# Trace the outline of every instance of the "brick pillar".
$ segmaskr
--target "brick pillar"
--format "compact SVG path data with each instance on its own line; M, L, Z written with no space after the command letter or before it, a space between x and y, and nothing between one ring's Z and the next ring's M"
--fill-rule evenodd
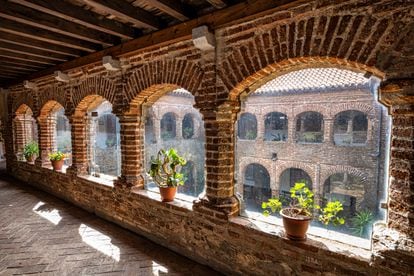
M144 180L143 176L145 163L144 160L144 119L138 115L135 114L131 115L125 115L119 116L121 143L121 154L122 158L121 175L115 183L116 187L124 186L129 187L138 187L143 189L144 185Z
M218 111L208 110L199 110L203 114L206 134L206 168L207 172L206 183L206 197L192 207L199 210L207 209L215 215L213 216L223 219L229 216L237 215L239 210L238 202L234 194L234 163L235 143L234 138L235 124L237 113L239 106L238 102L227 102L219 107Z
M390 179L389 184L388 219L388 227L396 230L407 235L414 239L414 172L413 168L414 160L414 107L413 102L414 80L389 80L381 85L380 94L380 101L390 107L390 111L392 118L392 126L389 171Z
M263 141L265 134L265 125L263 116L260 112L260 114L256 114L257 118L257 135L256 140L259 141Z
M83 175L87 174L88 170L88 164L87 149L89 141L87 141L87 130L86 128L87 118L83 116L76 117L72 115L69 119L71 126L72 153L72 164L67 170L67 174L79 175Z
M39 158L36 159L36 165L41 166L50 166L51 164L49 158L50 153L55 150L54 146L56 138L54 134L56 126L56 119L52 116L38 117L38 130L39 142L38 140L39 148Z
M322 142L332 144L334 143L333 138L333 128L334 120L331 118L324 118L324 141Z
M177 116L176 121L176 139L181 139L179 140L183 139L182 132L182 123L183 117L181 116Z

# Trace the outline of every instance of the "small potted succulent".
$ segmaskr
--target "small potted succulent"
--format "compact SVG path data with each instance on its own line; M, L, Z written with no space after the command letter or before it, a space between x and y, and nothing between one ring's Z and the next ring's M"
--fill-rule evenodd
M148 172L154 181L159 187L161 196L163 202L169 202L174 200L178 185L184 185L184 175L179 172L180 167L186 164L186 160L178 154L176 150L171 148L167 150L162 149L158 152L157 157L152 159L150 169Z
M58 171L59 171L62 169L64 162L65 154L59 151L57 151L49 154L49 157L53 167L53 170Z
M282 203L279 198L274 198L262 203L263 214L268 217L271 213L280 212L287 237L292 240L305 240L307 231L311 220L316 217L320 221L326 226L330 224L337 225L344 224L345 220L339 217L338 213L343 210L342 202L336 201L328 201L323 209L321 207L314 203L314 193L307 187L305 183L296 183L290 190L290 196L292 200L289 206L285 207L282 207Z
M28 163L33 163L36 157L39 153L39 151L38 144L34 141L32 141L25 145L24 149L23 150L23 154Z

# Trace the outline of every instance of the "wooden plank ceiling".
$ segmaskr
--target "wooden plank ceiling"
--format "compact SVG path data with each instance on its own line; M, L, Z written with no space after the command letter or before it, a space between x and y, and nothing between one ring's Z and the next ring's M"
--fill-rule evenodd
M0 0L0 87L5 87L35 73L63 63L142 36L179 24L236 4L244 1L240 0L52 0Z

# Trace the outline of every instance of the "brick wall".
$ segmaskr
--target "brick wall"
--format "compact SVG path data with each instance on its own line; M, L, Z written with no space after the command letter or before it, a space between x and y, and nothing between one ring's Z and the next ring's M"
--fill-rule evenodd
M272 10L261 14L258 18L215 29L217 48L211 52L201 52L195 48L190 40L138 52L133 55L121 57L122 71L108 72L100 65L90 65L67 72L72 79L69 83L59 84L50 76L35 80L38 90L29 90L20 85L10 88L7 101L9 111L5 133L8 171L17 177L40 187L200 261L227 272L250 274L276 274L329 272L339 274L376 274L407 273L413 270L414 206L413 156L414 78L412 45L414 6L406 1L345 1L294 1L288 8ZM387 226L375 234L373 249L363 257L351 256L347 251L335 250L314 237L303 243L292 243L278 235L262 231L249 222L237 217L238 203L234 195L235 157L234 125L241 106L239 99L270 79L289 71L318 66L330 66L368 72L382 79L379 98L391 111L393 125L391 141L389 200L389 210ZM143 136L142 104L153 103L161 96L178 87L185 88L195 96L195 105L203 116L206 135L206 196L187 208L174 204L162 204L143 190L144 145ZM73 164L66 175L41 168L42 162L31 165L16 161L12 124L18 108L24 103L32 109L35 118L39 117L42 107L49 100L57 101L63 106L72 126ZM121 126L122 172L114 187L103 186L86 180L82 176L87 170L84 109L98 97L108 100L113 106L113 112L119 117ZM395 236L392 231L396 231L400 239L394 240L386 237Z

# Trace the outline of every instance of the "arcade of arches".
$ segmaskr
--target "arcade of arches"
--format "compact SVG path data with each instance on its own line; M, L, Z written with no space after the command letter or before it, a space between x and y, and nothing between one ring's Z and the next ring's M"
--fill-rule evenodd
M224 273L255 275L290 275L307 273L338 274L410 274L414 269L414 195L413 172L414 101L413 35L414 7L403 1L319 1L293 2L287 10L270 10L253 19L249 17L230 25L213 28L216 41L215 50L197 50L191 38L121 56L122 71L108 71L100 64L69 70L69 83L58 82L51 76L34 80L36 89L27 89L21 84L9 88L6 102L7 114L1 118L8 174L56 195ZM319 204L334 197L342 201L349 220L357 213L368 209L372 214L369 231L372 236L355 236L350 229L340 229L328 237L316 231L310 233L306 242L292 243L283 236L277 217L262 221L260 203L273 196L285 195L297 181L305 182L312 190ZM182 169L186 176L186 183L173 203L162 203L146 173L150 159L161 148L176 147L190 161ZM51 170L48 154L58 149L67 155L63 172ZM34 163L25 162L22 150L30 140L39 143L39 155Z

